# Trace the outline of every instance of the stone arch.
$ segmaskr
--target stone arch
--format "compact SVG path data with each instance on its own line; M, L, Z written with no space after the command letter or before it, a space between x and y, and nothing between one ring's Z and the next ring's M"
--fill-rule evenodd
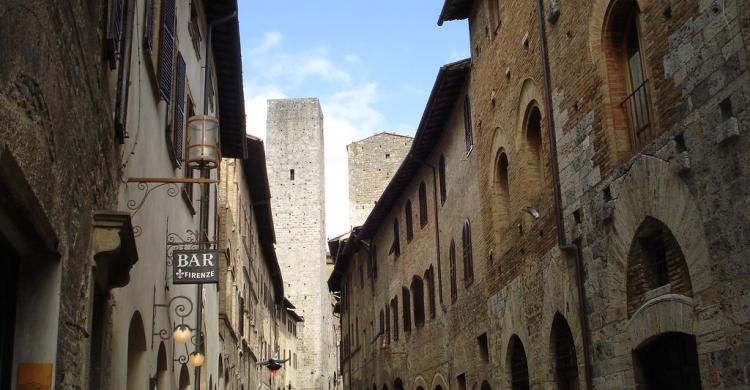
M534 79L528 78L522 82L518 103L514 139L516 145L514 154L508 157L513 160L516 167L515 171L520 173L521 182L514 187L523 188L521 197L524 202L530 202L542 192L545 172L544 150L546 129L545 120L546 116L543 105L544 100L540 89ZM533 137L529 137L531 128L529 123L534 123L538 130L533 132Z
M580 375L579 375L577 354L574 336L566 319L560 312L556 312L552 324L550 335L550 342L551 362L553 369L554 380L559 389L571 390L580 388Z
M527 354L522 341L518 335L514 334L511 337L508 343L506 362L507 372L507 376L510 382L510 387L514 390L528 390L530 387L530 379Z
M641 156L633 162L628 174L623 181L615 204L609 238L608 257L607 295L609 303L607 315L612 320L627 318L627 261L633 239L642 223L648 217L657 219L670 229L672 234L682 250L690 279L694 296L698 296L713 283L713 277L709 264L709 256L702 219L696 203L688 188L677 175L672 172L667 162L650 156Z
M418 375L414 380L414 384L413 385L414 389L421 389L423 390L430 389L422 375Z
M494 212L493 215L493 222L499 228L507 226L511 217L511 205L510 168L510 161L508 153L504 147L500 147L496 149L493 167L492 187L493 189L493 200L492 204Z
M605 24L613 3L619 0L592 0L590 7L591 11L588 25L590 58L592 62L597 62L597 60L602 58L601 54L602 46L603 32ZM647 8L650 0L636 0L641 11L644 12Z
M636 388L660 389L665 388L677 388L687 390L697 390L701 389L700 365L698 359L696 339L693 335L677 332L670 332L661 334L646 341L633 351L634 376Z
M139 312L135 311L131 319L128 332L127 363L127 389L139 389L147 380L148 375L146 371L146 353L147 349L145 333L142 318Z
M433 377L432 382L430 388L436 390L448 390L449 388L447 384L447 382L445 378L442 374L438 372Z

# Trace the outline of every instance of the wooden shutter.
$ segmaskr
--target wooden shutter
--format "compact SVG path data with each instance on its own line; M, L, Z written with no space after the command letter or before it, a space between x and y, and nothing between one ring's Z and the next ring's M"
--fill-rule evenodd
M175 0L162 0L162 21L161 42L159 54L158 86L161 98L169 104L171 102L172 86L172 80L174 60L175 42Z
M121 49L121 40L123 29L123 20L125 5L125 0L108 0L108 10L107 25L105 41L105 54L109 60L111 69L115 69L117 65L117 60L119 57Z
M185 120L185 77L186 65L181 53L178 52L177 58L176 79L176 91L174 117L173 142L174 154L175 160L178 165L182 163L183 157L183 147Z
M154 34L153 35L154 29L153 23L154 15L155 0L145 0L145 6L144 29L143 44L146 51L150 56L153 52L154 48L153 42Z

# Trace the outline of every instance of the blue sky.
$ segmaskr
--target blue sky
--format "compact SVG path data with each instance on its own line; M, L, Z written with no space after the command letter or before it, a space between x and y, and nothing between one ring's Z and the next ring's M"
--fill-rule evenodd
M428 1L422 0L343 1L321 0L306 1L278 0L270 1L240 0L240 19L248 132L265 137L266 100L270 98L301 97L319 97L325 117L327 236L331 237L349 230L348 206L346 171L346 145L381 130L413 135L440 66L469 56L468 29L465 22L449 22L438 28L436 22L443 2L439 0Z

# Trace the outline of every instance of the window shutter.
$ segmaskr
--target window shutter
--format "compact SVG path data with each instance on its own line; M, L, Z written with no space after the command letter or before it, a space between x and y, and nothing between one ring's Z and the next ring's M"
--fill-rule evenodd
M154 0L146 0L145 5L144 31L143 44L146 51L150 56L152 54L154 49L153 44L153 31L154 5L155 7Z
M176 79L177 81L176 90L174 120L173 122L174 126L173 137L174 135L174 152L175 160L178 165L182 163L183 157L183 139L185 116L185 77L186 65L181 53L178 52L177 60Z
M121 50L120 46L123 28L123 17L125 2L125 0L108 0L108 14L106 35L105 42L106 55L110 62L110 68L115 69L117 65L117 61L120 55Z
M161 43L159 55L159 66L158 85L161 98L169 104L171 102L173 65L174 60L175 40L175 0L162 0L162 22Z

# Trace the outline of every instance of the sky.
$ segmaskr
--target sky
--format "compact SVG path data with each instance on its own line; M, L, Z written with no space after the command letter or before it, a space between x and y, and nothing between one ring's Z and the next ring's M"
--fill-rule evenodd
M381 131L386 131L413 136L420 120L440 66L469 57L468 28L466 22L447 22L441 28L436 24L443 0L386 0L374 1L352 0L275 0L269 1L239 0L239 16L242 47L244 86L248 132L265 139L267 99L316 97L320 99L324 116L325 154L326 236L330 238L349 231L347 163L346 145Z

